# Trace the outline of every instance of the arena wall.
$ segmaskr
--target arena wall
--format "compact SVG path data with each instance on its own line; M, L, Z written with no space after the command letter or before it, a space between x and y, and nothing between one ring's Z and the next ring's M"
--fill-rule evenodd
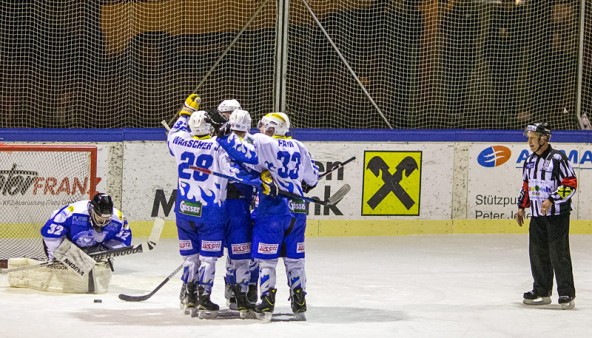
M323 179L309 195L325 199L346 183L353 188L344 199L333 207L309 205L308 236L382 236L420 234L484 233L527 233L528 226L518 227L513 218L521 182L521 166L529 151L521 132L409 131L320 131L303 131L294 135L305 142L323 172L335 163L356 156L355 160ZM113 130L95 135L74 131L65 132L50 142L47 134L29 135L26 141L21 133L7 132L3 140L18 143L68 143L72 142L98 145L98 190L111 193L128 218L137 237L148 236L153 217L164 217L167 222L163 237L176 237L173 208L176 184L176 166L168 151L163 130L124 131ZM592 212L589 202L592 198L592 132L563 132L553 136L552 143L554 147L565 151L572 162L578 176L579 185L572 215L572 233L592 234Z

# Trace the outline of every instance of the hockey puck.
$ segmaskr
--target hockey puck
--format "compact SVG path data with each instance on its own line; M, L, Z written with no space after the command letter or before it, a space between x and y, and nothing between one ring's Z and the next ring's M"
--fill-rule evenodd
M102 299L94 299L94 303L102 303Z

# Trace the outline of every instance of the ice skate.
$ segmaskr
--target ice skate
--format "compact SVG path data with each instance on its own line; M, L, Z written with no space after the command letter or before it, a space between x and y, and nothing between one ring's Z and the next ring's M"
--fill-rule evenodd
M219 306L210 300L210 294L206 294L204 289L200 286L198 289L198 296L197 315L199 319L213 319L217 317L217 313L219 309Z
M523 298L523 303L527 305L547 305L551 303L551 299L550 295L546 296L544 296L538 295L534 290L524 293Z
M240 285L234 285L233 289L236 301L236 305L241 319L254 319L256 318L254 310L255 306L250 303L247 298L247 293L241 291Z
M247 296L247 300L254 306L256 305L258 297L258 293L257 284L249 284L248 289Z
M184 310L186 306L186 285L184 284L182 284L179 297L180 303L179 305L181 310Z
M560 296L558 300L558 302L563 310L573 309L575 307L575 303L574 301L575 297L565 296Z
M227 307L231 310L237 310L237 302L235 297L235 293L231 284L225 284L225 293L226 303Z
M180 297L184 297L181 300L181 304L185 314L190 315L195 308L197 303L197 298L196 285L193 283L183 284L183 288L181 291Z
M301 321L305 321L306 319L305 313L307 309L304 290L300 286L299 288L294 289L291 296L291 307L294 314L294 319Z
M266 322L270 322L272 318L273 313L275 304L275 298L277 290L276 288L269 289L267 294L261 296L261 303L258 304L255 309L257 318Z

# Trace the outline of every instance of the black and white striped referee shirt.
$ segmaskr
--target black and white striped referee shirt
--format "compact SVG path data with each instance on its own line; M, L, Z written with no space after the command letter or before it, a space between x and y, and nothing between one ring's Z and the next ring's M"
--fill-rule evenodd
M533 152L526 160L523 167L523 184L518 201L518 207L525 209L530 206L532 217L556 215L568 213L572 210L571 205L571 198L575 193L577 186L577 179L574 171L566 155L554 149L549 145L548 149L540 156ZM551 209L547 211L546 215L541 214L541 205L546 198L553 202Z

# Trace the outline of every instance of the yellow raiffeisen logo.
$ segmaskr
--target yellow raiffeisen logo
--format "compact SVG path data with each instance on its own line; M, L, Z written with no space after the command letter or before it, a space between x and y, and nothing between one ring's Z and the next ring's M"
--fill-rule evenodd
M419 215L421 183L421 173L422 151L403 151L399 152L381 151L365 151L364 156L364 166L362 216L389 216L402 215L415 216Z
M565 186L561 186L557 191L560 197L564 199L572 193L572 188L570 187Z

